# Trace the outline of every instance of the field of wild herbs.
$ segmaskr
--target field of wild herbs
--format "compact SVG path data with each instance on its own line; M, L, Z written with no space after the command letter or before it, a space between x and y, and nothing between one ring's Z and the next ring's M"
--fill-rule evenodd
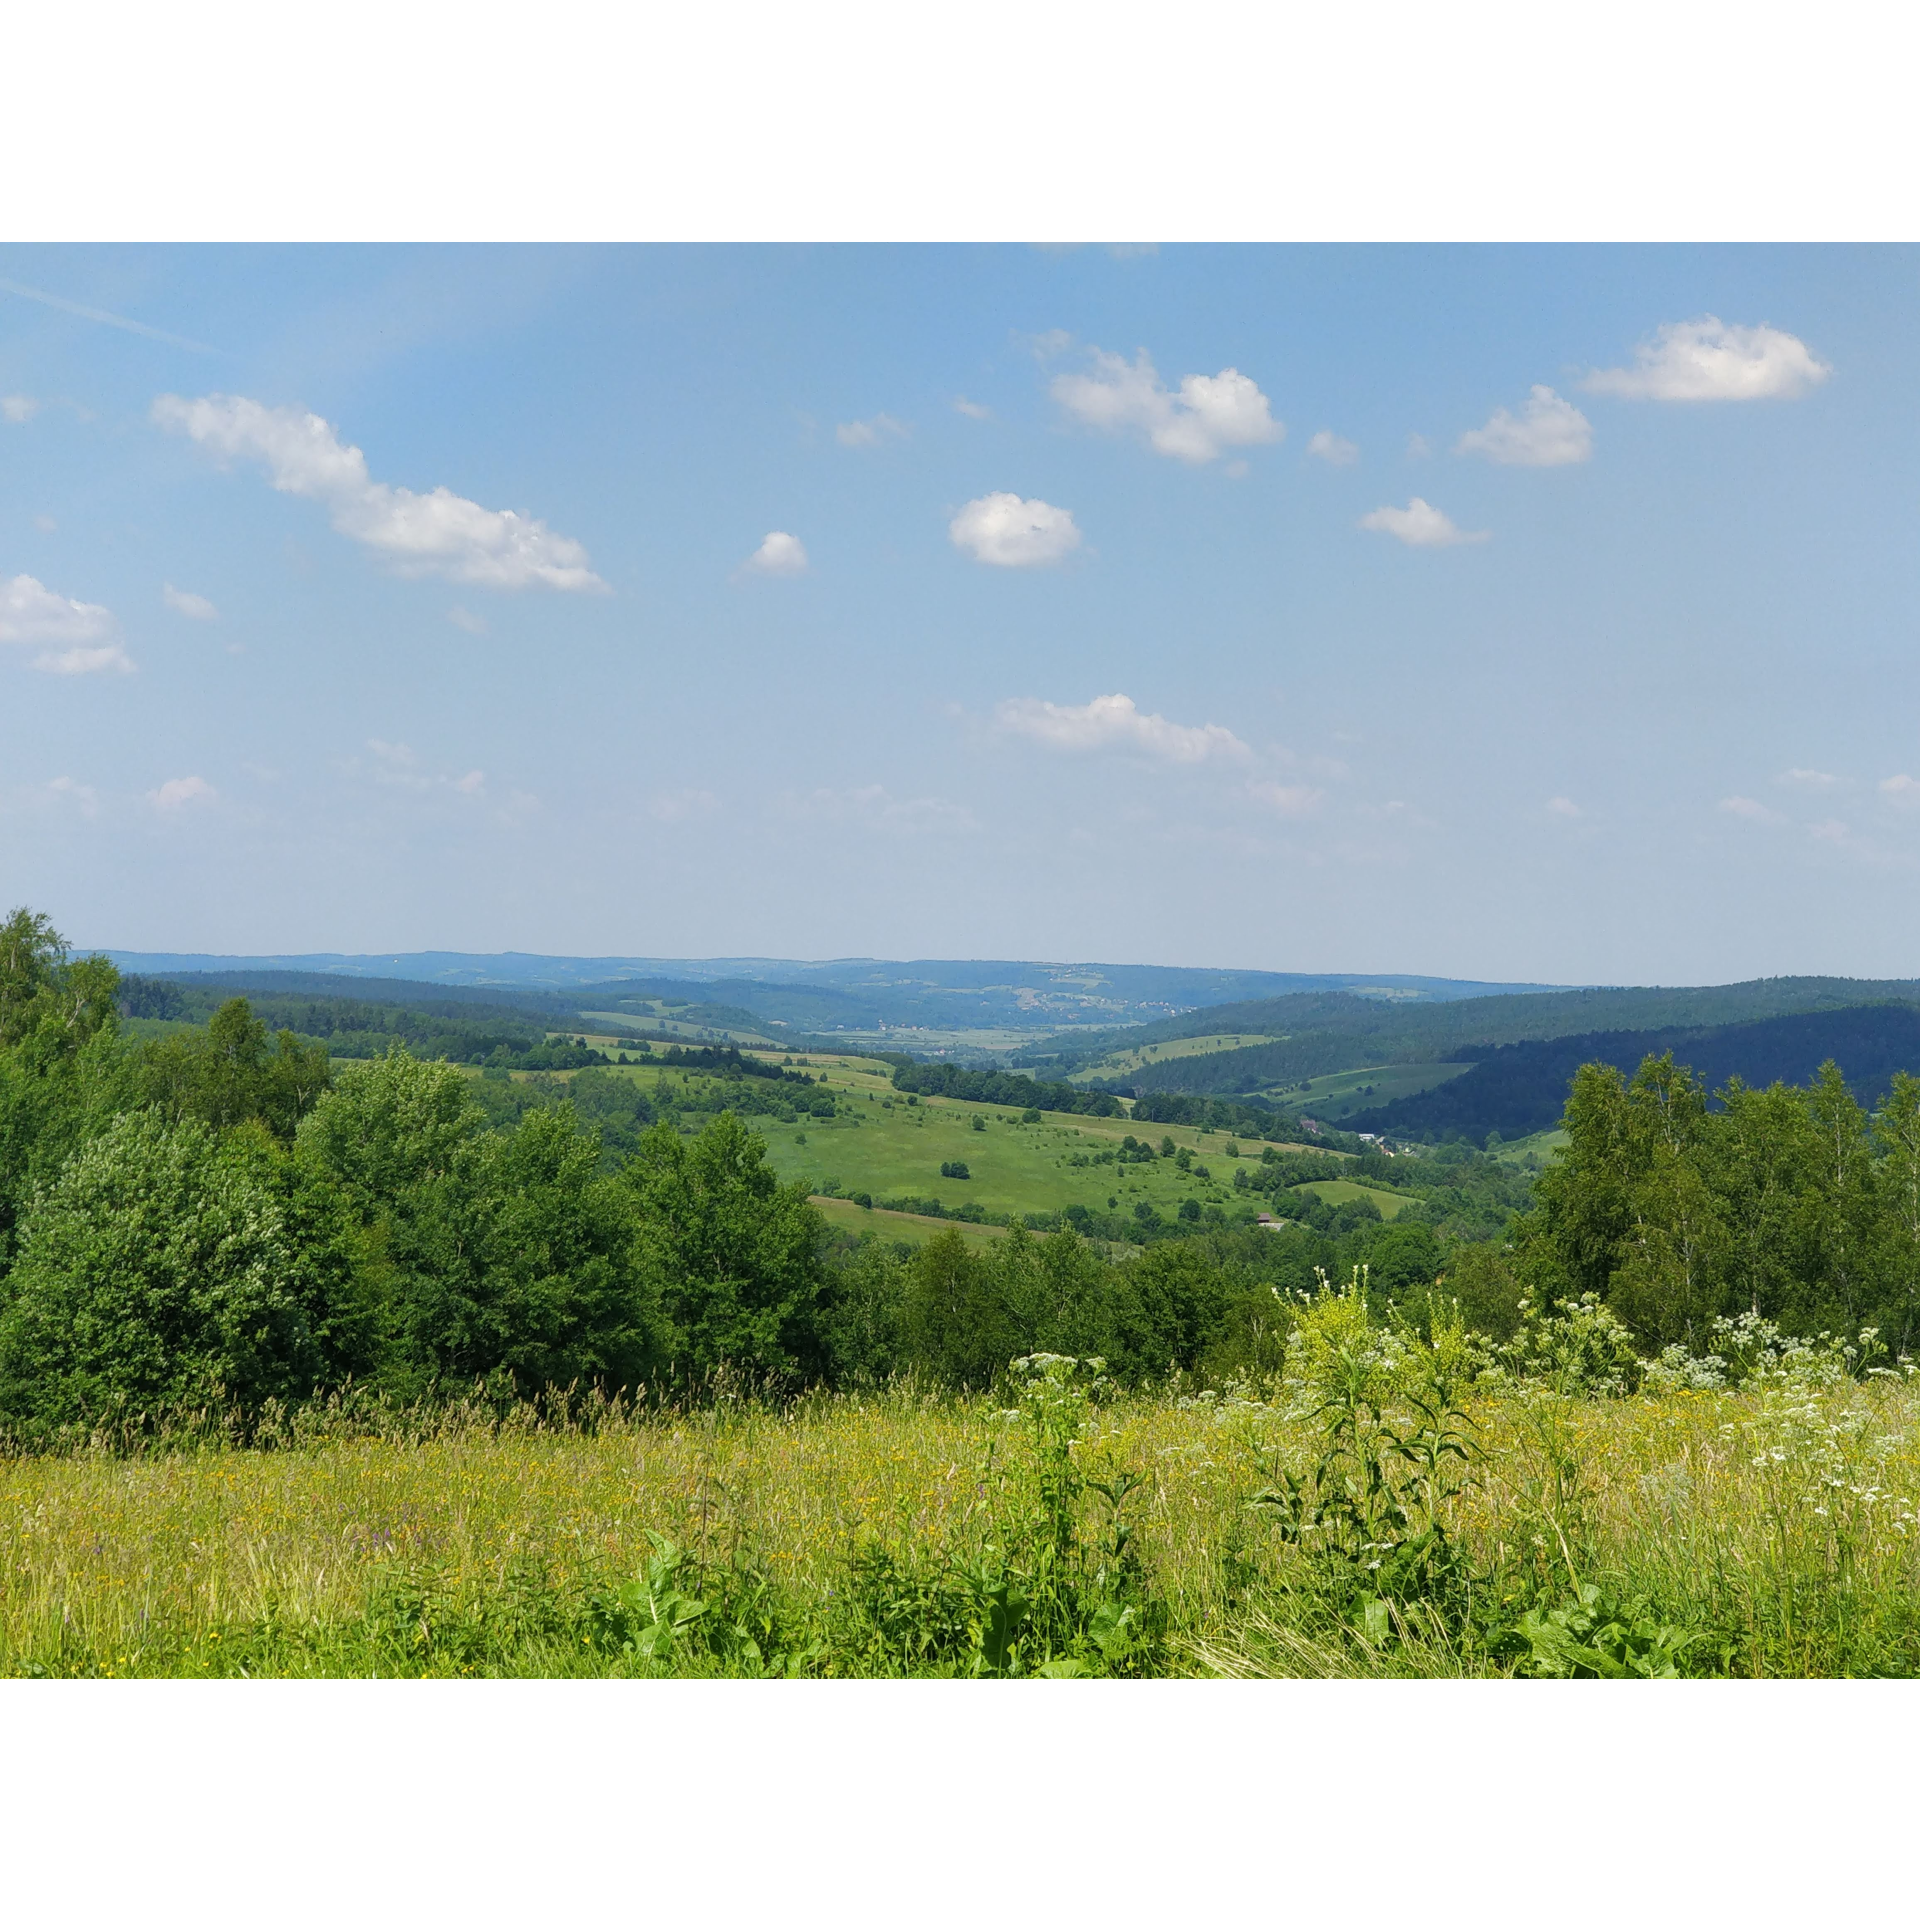
M1098 1362L1037 1354L992 1398L930 1397L903 1387L766 1404L721 1395L694 1411L577 1403L490 1412L477 1402L427 1415L336 1402L272 1420L242 1448L209 1432L0 1461L0 1666L13 1675L1487 1675L1579 1676L1904 1674L1920 1668L1920 1382L1851 1348L1783 1339L1761 1321L1722 1322L1710 1358L1636 1362L1622 1331L1592 1303L1528 1323L1497 1353L1447 1325L1423 1338L1379 1323L1359 1294L1326 1292L1300 1309L1283 1377L1202 1394L1108 1394Z

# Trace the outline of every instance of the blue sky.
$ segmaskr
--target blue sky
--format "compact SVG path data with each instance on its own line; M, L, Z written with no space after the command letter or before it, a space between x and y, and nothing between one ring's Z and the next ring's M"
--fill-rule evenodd
M1916 253L1902 248L0 248L0 895L45 909L81 943L243 952L449 948L616 954L1063 958L1621 983L1920 970L1920 667L1915 645Z

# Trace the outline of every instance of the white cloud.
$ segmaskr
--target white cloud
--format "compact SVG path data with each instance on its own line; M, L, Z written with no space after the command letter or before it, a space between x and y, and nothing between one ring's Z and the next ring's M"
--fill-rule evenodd
M1387 532L1409 546L1436 548L1485 541L1491 536L1486 531L1470 532L1459 529L1444 512L1432 506L1421 497L1414 496L1405 508L1381 507L1363 517L1358 524L1364 529Z
M841 446L851 448L867 448L881 444L884 439L907 437L909 430L905 425L882 411L868 420L860 420L836 425L835 436Z
M1415 432L1408 435L1406 453L1409 459L1430 457L1432 452L1431 444L1420 434Z
M408 743L371 738L364 743L373 758L372 779L376 785L420 793L447 790L469 797L479 797L485 794L485 775L480 769L473 769L457 776L444 773L431 774L421 769L419 755Z
M109 671L125 674L135 672L134 663L118 642L96 647L77 647L45 652L35 657L29 664L36 670L62 675L76 675Z
M85 818L96 818L100 811L98 791L94 788L63 774L48 782L45 789L48 795L57 801L71 801Z
M361 449L342 444L330 422L295 407L270 408L246 397L213 395L191 400L165 394L153 403L152 418L159 426L181 432L222 456L259 458L267 465L274 489L325 503L336 531L386 554L404 575L436 574L467 583L511 590L540 584L561 591L605 590L580 542L553 532L542 522L510 510L490 511L442 486L427 494L372 481Z
M1889 800L1897 805L1906 806L1920 805L1920 781L1907 774L1897 774L1878 782L1878 791Z
M1067 329L1055 328L1043 333L1030 335L1014 334L1014 339L1025 346L1037 359L1046 359L1064 351L1073 344L1073 336Z
M1761 803L1746 796L1735 795L1722 799L1718 804L1718 810L1734 817L1765 824L1777 823L1779 816Z
M465 632L475 635L485 634L488 629L485 619L472 613L464 607L457 605L449 609L447 616L449 622Z
M170 582L163 586L162 599L167 606L191 619L212 620L218 618L217 609L210 600L198 594L177 589Z
M1586 390L1623 397L1675 401L1741 400L1798 397L1824 382L1833 372L1797 336L1766 326L1747 327L1725 323L1708 314L1697 320L1660 325L1654 339L1637 346L1634 367L1594 370L1582 383Z
M1251 782L1247 790L1254 799L1273 809L1285 818L1302 818L1317 812L1325 797L1325 790L1307 785L1288 785L1270 782Z
M842 790L820 788L807 795L785 795L781 806L791 816L799 819L855 822L876 830L902 835L975 832L979 825L974 815L966 807L935 798L898 799L881 785Z
M1002 730L1018 733L1064 751L1091 751L1111 747L1129 748L1176 763L1195 764L1214 758L1246 758L1250 749L1227 728L1214 724L1183 726L1156 714L1141 713L1131 698L1118 693L1098 696L1083 706L1064 706L1030 697L1003 700L995 714Z
M0 417L13 424L21 424L32 418L39 409L40 403L32 397L21 394L0 395Z
M0 642L49 642L72 645L108 638L115 630L115 619L106 607L67 598L47 589L35 577L22 573L0 586Z
M991 410L986 406L972 401L963 396L957 396L953 403L954 410L966 417L976 420L984 420L991 417Z
M1548 466L1585 462L1592 454L1592 427L1584 415L1547 385L1535 384L1520 418L1505 408L1497 409L1483 428L1464 433L1455 447L1458 453L1479 453L1501 465Z
M1325 428L1312 435L1307 445L1307 452L1335 466L1350 466L1358 461L1360 451L1356 444Z
M57 530L57 522L52 515L38 514L33 517L33 526L42 533L51 533Z
M780 530L767 533L760 545L744 564L745 571L773 576L794 576L808 571L809 559L803 544L797 536Z
M217 798L217 790L200 775L188 775L167 780L146 796L149 803L158 810L172 812L203 801L211 801Z
M1050 387L1055 400L1085 424L1108 431L1140 430L1157 452L1198 465L1211 461L1229 448L1275 443L1284 438L1285 427L1271 417L1269 402L1253 380L1229 366L1216 375L1186 375L1176 392L1165 388L1146 350L1140 350L1134 362L1093 348L1094 373L1057 375Z
M49 590L33 576L21 574L0 585L0 643L41 644L48 647L28 664L41 671L69 675L106 671L133 672L133 663L115 638L115 618L106 607L71 599Z
M1570 818L1583 818L1583 810L1569 798L1557 795L1546 803L1546 810L1557 817Z
M1011 492L996 492L968 502L954 517L949 528L951 541L983 564L1009 568L1047 565L1062 559L1080 545L1081 536L1071 511L1036 499L1024 499Z

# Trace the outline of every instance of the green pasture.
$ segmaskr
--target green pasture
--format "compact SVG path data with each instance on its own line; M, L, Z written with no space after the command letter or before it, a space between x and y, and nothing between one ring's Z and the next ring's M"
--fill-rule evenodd
M1393 1100L1430 1090L1469 1070L1466 1064L1431 1062L1392 1066L1380 1066L1319 1075L1304 1083L1292 1083L1267 1089L1267 1095L1281 1108L1337 1125L1350 1116Z
M591 1025L588 1037L600 1044L631 1046L637 1038L672 1043L766 1045L764 1031L717 1026L678 1018L663 1008L644 1015L628 1012L585 1010L576 1026L567 1030L567 1038Z
M1022 1124L1018 1108L931 1098L912 1101L894 1091L886 1063L854 1056L761 1047L753 1050L761 1059L808 1073L848 1101L851 1111L829 1121L807 1116L791 1124L755 1115L748 1120L768 1141L769 1163L781 1178L871 1194L877 1205L890 1198L937 1198L951 1208L975 1202L988 1212L1057 1212L1079 1203L1097 1215L1130 1213L1144 1199L1166 1216L1188 1198L1249 1207L1252 1197L1234 1194L1230 1181L1239 1160L1225 1152L1231 1136L1178 1126L1142 1126L1129 1120L1046 1115L1039 1124ZM1094 1155L1119 1148L1129 1132L1158 1148L1164 1138L1190 1150L1211 1175L1205 1180L1157 1154L1151 1163L1092 1165ZM614 1069L648 1087L683 1076L685 1069L643 1064ZM941 1163L959 1161L970 1169L966 1180L941 1176ZM1262 1143L1241 1141L1248 1166L1257 1162Z
M1528 1172L1538 1171L1546 1166L1568 1142L1568 1135L1561 1128L1553 1128L1502 1143L1492 1154L1495 1159Z
M1329 1206L1338 1206L1357 1199L1366 1199L1376 1206L1385 1220L1392 1220L1405 1207L1415 1202L1420 1196L1416 1194L1375 1188L1344 1179L1304 1183L1294 1191L1318 1194Z
M1075 1083L1086 1083L1128 1073L1150 1065L1270 1043L1286 1036L1270 1034L1218 1034L1185 1038L1118 1050L1069 1076Z
M835 1031L836 1044L885 1051L898 1051L921 1055L951 1055L965 1065L970 1055L986 1056L993 1060L1034 1044L1045 1036L1032 1029L980 1028L946 1029L902 1026L868 1030L850 1029ZM980 1059L973 1064L988 1064L990 1059Z
M811 1202L835 1228L857 1236L870 1231L878 1234L880 1238L920 1246L941 1232L958 1231L966 1241L977 1245L1004 1238L1009 1229L983 1224L917 1215L876 1207L868 1210L847 1199L815 1194Z

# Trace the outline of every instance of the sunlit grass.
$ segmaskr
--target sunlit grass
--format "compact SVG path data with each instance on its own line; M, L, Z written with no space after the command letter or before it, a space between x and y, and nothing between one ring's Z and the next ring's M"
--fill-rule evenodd
M495 1646L481 1629L465 1653L381 1651L366 1625L395 1587L441 1592L479 1618L530 1591L565 1595L633 1577L660 1532L707 1559L748 1558L802 1614L824 1619L862 1537L926 1556L975 1552L991 1526L984 1408L900 1392L683 1415L604 1419L592 1433L453 1418L411 1436L320 1438L270 1451L209 1446L123 1458L104 1450L0 1462L0 1663L10 1672L621 1671L634 1663L569 1642L552 1624ZM1489 1589L1565 1561L1612 1590L1646 1595L1668 1618L1712 1626L1734 1648L1733 1671L1797 1674L1909 1670L1920 1665L1915 1517L1920 1501L1920 1387L1892 1380L1808 1390L1644 1396L1622 1401L1500 1398L1475 1407L1483 1454L1458 1519ZM1496 1664L1466 1644L1375 1653L1335 1632L1304 1632L1287 1612L1283 1553L1246 1503L1263 1470L1246 1443L1247 1413L1165 1395L1123 1399L1096 1410L1080 1453L1089 1466L1129 1466L1149 1477L1136 1518L1146 1568L1168 1611L1176 1668L1201 1672L1491 1671ZM1308 1435L1263 1417L1257 1424L1297 1452Z

